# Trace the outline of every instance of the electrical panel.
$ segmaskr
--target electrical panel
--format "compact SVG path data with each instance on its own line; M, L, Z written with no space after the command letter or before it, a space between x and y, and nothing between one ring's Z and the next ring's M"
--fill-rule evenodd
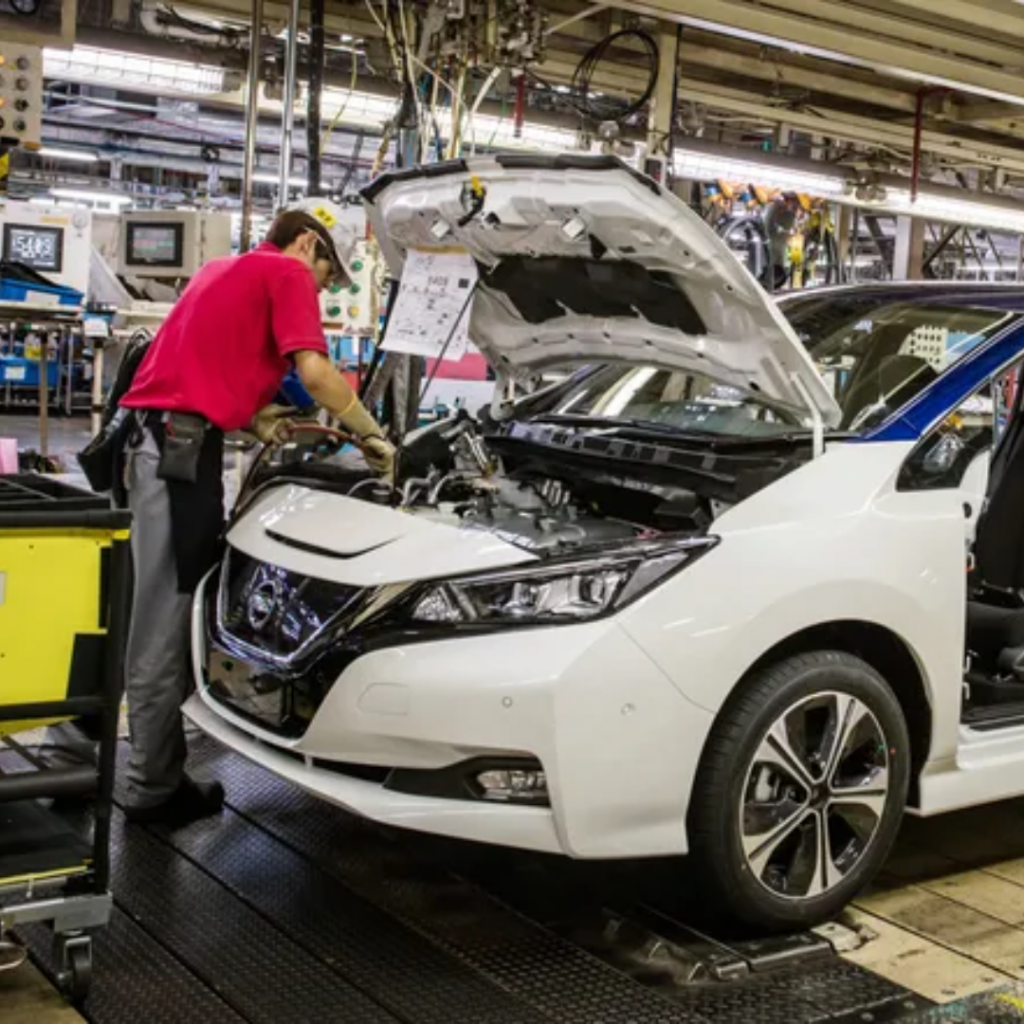
M375 250L367 240L360 240L355 246L347 269L351 280L350 287L333 285L321 292L321 315L325 328L332 334L367 337L373 335L376 323L378 302L375 278L377 266Z
M34 46L11 44L0 39L0 140L9 145L39 145L41 141L41 122L43 95L43 58L41 49Z

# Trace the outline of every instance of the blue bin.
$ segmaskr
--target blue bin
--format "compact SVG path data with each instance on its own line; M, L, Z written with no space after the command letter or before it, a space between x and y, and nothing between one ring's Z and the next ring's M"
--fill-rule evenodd
M0 302L12 302L39 303L47 301L48 297L57 296L57 306L81 306L84 297L83 293L67 286L47 285L35 282L21 281L10 278L1 278L0 283Z
M5 385L32 387L38 388L40 379L39 362L21 357L0 357L0 386ZM47 364L47 380L50 388L56 388L59 377L60 368L56 361L50 360Z

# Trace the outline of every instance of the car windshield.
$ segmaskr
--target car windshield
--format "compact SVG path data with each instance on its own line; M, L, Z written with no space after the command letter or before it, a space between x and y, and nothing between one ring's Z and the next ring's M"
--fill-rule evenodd
M923 304L893 302L829 311L826 296L814 302L793 302L781 306L842 409L841 430L862 432L877 426L931 384L941 374L1017 317L1014 313L965 305Z
M800 336L842 410L840 431L861 433L881 423L970 351L1017 316L1003 311L952 305L881 302L838 303L819 298L815 301L793 300L780 306ZM590 369L524 403L523 414L529 418L611 426L626 425L675 432L738 438L769 438L808 431L811 421L696 373L632 365L609 365Z

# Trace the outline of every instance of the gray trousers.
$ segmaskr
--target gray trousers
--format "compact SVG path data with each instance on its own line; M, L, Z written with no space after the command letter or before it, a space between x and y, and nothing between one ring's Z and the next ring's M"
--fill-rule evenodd
M135 581L125 667L125 676L131 747L127 773L129 806L143 807L158 804L171 796L183 779L186 749L181 707L191 690L190 651L191 595L178 593L176 565L172 534L170 500L166 483L157 477L158 451L148 430L142 447L129 451L127 471L128 498L133 517L131 541ZM48 743L57 755L50 762L95 758L95 749L71 723L49 729Z

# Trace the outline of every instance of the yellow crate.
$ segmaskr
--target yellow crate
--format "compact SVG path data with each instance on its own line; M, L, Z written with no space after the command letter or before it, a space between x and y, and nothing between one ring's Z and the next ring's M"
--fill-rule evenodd
M0 707L57 701L99 693L102 684L101 659L96 638L106 637L103 578L108 561L104 556L116 541L127 539L128 531L79 528L0 528ZM98 666L93 678L72 680L72 669L77 642L80 657L87 648ZM62 720L0 721L0 737Z

